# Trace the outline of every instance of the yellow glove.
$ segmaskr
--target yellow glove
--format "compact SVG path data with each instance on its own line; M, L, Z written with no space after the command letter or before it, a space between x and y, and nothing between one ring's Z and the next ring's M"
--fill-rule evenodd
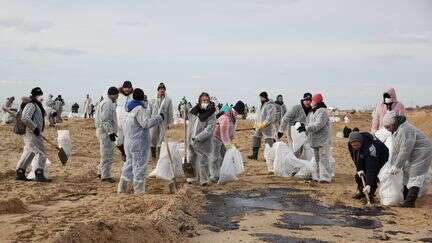
M258 131L261 131L268 126L264 121L263 123L259 124L257 128Z

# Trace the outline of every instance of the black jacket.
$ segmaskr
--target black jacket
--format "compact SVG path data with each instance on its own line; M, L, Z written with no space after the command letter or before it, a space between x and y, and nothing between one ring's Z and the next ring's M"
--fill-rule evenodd
M352 158L355 164L357 171L364 171L366 179L366 183L368 184L376 180L378 174L380 170L383 166L388 160L389 156L389 151L385 144L371 134L366 132L362 132L363 142L361 147L358 151L353 150L352 146L348 142L348 147Z

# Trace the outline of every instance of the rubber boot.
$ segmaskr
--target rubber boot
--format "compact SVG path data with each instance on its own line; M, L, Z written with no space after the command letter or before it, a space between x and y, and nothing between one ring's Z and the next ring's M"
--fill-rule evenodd
M124 180L126 179L121 178L119 181L117 192L119 194L123 193L127 193L128 181Z
M126 156L124 148L124 145L119 145L121 146L117 146L117 147L121 153L121 156L124 163L126 160Z
M248 156L248 159L254 160L258 160L259 147L256 147L252 148L252 155Z
M49 182L52 180L47 179L44 175L43 169L36 169L35 172L35 181L40 182Z
M406 198L401 207L406 208L415 208L415 203L417 199L420 189L420 188L415 186L408 189L408 193Z
M157 155L157 152L156 147L151 147L151 155L153 159L156 159Z
M408 193L409 190L408 189L405 185L403 191L403 196L404 200L406 200Z
M21 168L17 170L16 173L16 180L26 181L30 181L29 180L26 176L25 174L25 170Z
M161 149L161 148L159 145L156 150L156 157L158 160L160 155Z

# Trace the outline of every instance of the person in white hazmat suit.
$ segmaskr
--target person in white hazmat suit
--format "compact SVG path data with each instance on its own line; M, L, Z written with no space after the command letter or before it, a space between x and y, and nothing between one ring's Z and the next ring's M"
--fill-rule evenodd
M106 98L97 106L95 123L97 136L99 140L100 144L100 163L98 173L100 177L102 182L107 182L114 183L115 181L111 176L111 168L113 160L113 156L115 144L117 137L117 126L116 105L115 103L119 95L119 90L115 87L110 87L108 90L108 97Z
M55 119L54 117L56 123L61 123L63 122L62 117L63 110L65 105L65 101L63 99L61 95L58 95L58 96L54 101L56 113Z
M27 168L35 157L37 161L35 165L35 180L39 182L46 182L50 181L44 176L44 170L47 157L45 150L44 142L42 138L42 134L45 127L45 123L44 119L46 114L42 104L43 98L43 91L38 86L31 91L31 96L29 97L23 98L23 102L21 106L22 113L21 114L21 121L26 125L26 131L23 136L24 144L23 152L20 159L17 164L16 171L16 180L28 181L28 180L25 174Z
M153 127L150 129L151 145L151 154L153 159L157 158L160 151L160 147L164 138L166 131L165 129L169 129L169 126L174 123L174 117L172 100L166 95L166 87L164 83L160 83L157 88L157 98L151 102L152 112L158 112L163 110L165 114L163 114L165 118L163 123Z
M53 99L53 95L51 93L48 97L48 98L45 103L49 124L50 127L54 127L56 123L57 112L56 103Z
M89 94L87 94L86 99L84 103L84 118L91 118L92 108L92 99L91 99Z
M259 94L260 98L261 104L260 110L255 124L255 133L252 138L252 155L248 156L248 158L254 160L258 160L258 155L261 144L262 137L264 137L265 142L273 147L274 139L272 135L273 127L275 121L277 117L277 110L274 102L269 100L267 92L263 92Z
M389 111L384 115L383 124L386 129L392 133L393 139L393 149L390 163L392 164L391 173L395 174L402 170L404 177L404 201L401 207L414 207L421 188L427 186L426 180L431 166L432 156L432 145L424 133L407 121L405 116L396 114L396 111Z
M128 183L132 182L135 193L145 193L145 175L150 144L149 129L162 123L164 119L165 110L156 116L152 116L151 112L146 106L144 102L145 97L143 90L138 88L133 91L133 100L127 104L127 108L128 112L125 119L124 134L124 145L127 159L123 166L122 172L118 186L118 193L126 193L127 189Z
M118 124L117 133L116 145L118 149L121 153L122 159L124 161L126 161L126 156L124 148L124 138L123 133L124 127L124 123L127 111L127 106L128 102L132 100L132 96L133 88L132 83L129 81L124 81L124 82L121 88L119 88L119 97L117 100L116 105L117 103L116 112Z
M308 135L308 139L314 152L316 162L315 175L317 175L313 179L322 183L330 183L332 178L331 171L330 159L331 143L331 125L329 117L327 112L327 108L324 102L321 94L315 94L312 98L312 110L307 117L306 124L302 123L298 130L300 132L304 132Z
M219 179L219 173L227 150L233 147L232 140L234 139L235 131L236 121L238 117L243 115L245 111L245 105L242 101L238 101L233 108L230 109L230 111L225 113L218 118L216 126L214 132L214 158L210 162L210 175L212 183L217 183Z
M287 111L287 108L285 104L284 105L283 96L281 95L279 95L276 97L275 106L277 110L277 116L276 116L273 128L275 132L273 133L277 133L279 130L282 118L283 118ZM276 137L275 135L274 137Z
M13 102L15 101L15 97L11 96L13 97L9 97L5 99L7 100L3 103L2 108L0 114L4 115L2 121L6 123L7 124L12 124L15 122L16 118L17 111L14 107L13 109Z
M213 134L216 123L216 109L214 103L210 101L210 97L209 94L204 92L199 96L197 105L190 110L189 116L189 124L187 133L188 145L188 162L192 164L195 174L195 178L186 178L189 183L197 181L203 186L208 186L210 181L209 160L211 159L213 151Z
M312 94L308 92L304 94L302 99L300 100L300 104L298 104L292 107L283 117L281 123L279 127L279 131L277 135L278 139L282 138L284 134L284 131L287 130L288 132L288 138L291 143L292 140L290 132L291 130L290 128L296 124L298 122L302 123L306 123L306 118L311 111L312 111L311 104L312 98ZM300 151L294 151L296 157L300 157L303 151L303 146L298 150Z

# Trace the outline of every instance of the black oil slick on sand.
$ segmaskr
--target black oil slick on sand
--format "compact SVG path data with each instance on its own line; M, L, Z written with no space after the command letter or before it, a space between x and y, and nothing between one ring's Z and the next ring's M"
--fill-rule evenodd
M276 227L292 230L311 230L313 226L328 226L351 227L365 229L377 229L383 226L375 217L390 213L378 207L368 208L360 208L341 206L325 206L314 200L304 191L286 188L268 188L268 189L245 191L226 194L213 194L211 193L206 195L207 202L206 209L206 213L200 218L200 222L209 226L210 230L215 232L233 230L239 229L239 221L235 220L246 214L251 213L269 211L279 211L283 213L274 225ZM269 234L251 234L264 242L323 242L313 239L300 239Z

